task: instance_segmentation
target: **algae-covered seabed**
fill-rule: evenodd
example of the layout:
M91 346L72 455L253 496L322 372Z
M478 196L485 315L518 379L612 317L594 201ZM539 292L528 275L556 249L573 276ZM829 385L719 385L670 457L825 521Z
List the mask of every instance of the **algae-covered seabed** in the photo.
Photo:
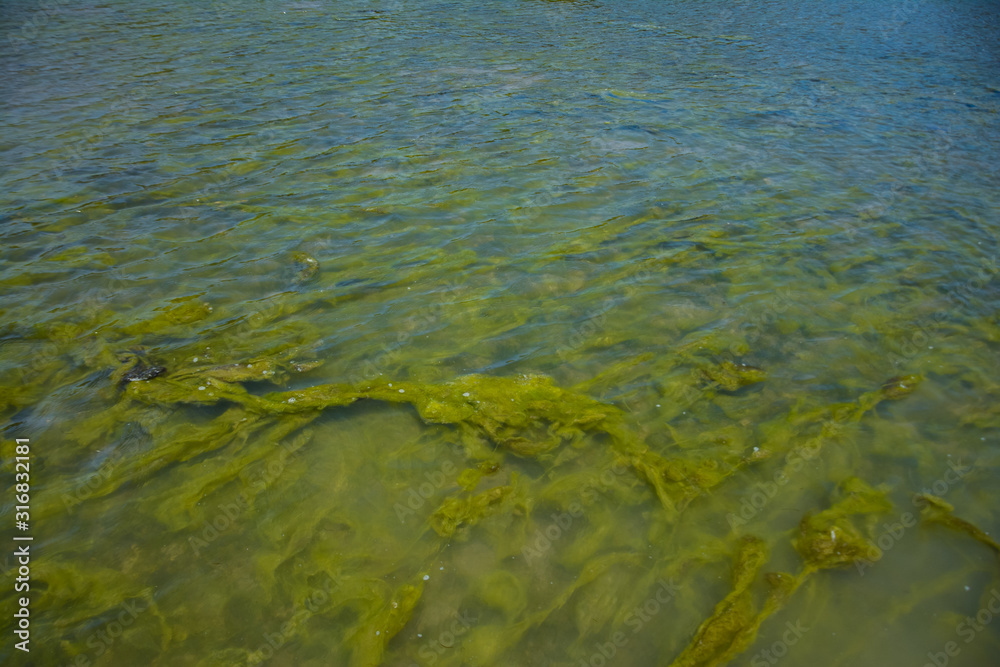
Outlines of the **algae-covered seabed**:
M14 547L4 548L3 663L42 665L749 665L990 664L999 650L998 512L998 115L997 16L988 3L711 3L123 2L0 5L3 153L0 364L4 534L14 534L13 438L31 438L31 654L13 649Z

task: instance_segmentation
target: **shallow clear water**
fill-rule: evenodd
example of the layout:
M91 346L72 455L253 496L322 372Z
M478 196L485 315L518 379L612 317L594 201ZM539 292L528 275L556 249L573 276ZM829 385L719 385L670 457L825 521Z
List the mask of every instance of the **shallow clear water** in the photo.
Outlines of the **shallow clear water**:
M913 494L935 494L985 533L998 535L1000 179L1000 43L995 2L315 2L90 2L1 3L0 392L4 438L3 525L14 526L14 438L31 438L32 653L15 651L9 612L0 657L16 665L777 665L923 664L944 654L955 665L990 665L999 648L997 555L984 535L935 518ZM835 504L854 476L883 492L893 507L850 517L857 535L882 548L806 575L778 605L774 573L809 571L802 520ZM746 633L706 659L684 651L719 602L737 594ZM748 535L770 552L745 592L731 573ZM134 363L167 369L148 381L123 380ZM2 608L14 610L15 594L5 584Z

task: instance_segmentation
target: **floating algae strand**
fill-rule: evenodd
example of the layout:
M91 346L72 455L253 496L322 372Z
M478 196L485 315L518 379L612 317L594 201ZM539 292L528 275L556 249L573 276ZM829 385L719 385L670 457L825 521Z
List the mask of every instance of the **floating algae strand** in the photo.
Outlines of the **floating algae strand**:
M699 494L713 488L746 463L744 459L727 464L708 459L698 460L667 458L649 450L637 436L628 429L623 411L580 394L559 388L548 377L523 375L516 378L467 376L442 385L389 380L352 385L325 385L258 396L237 385L215 379L209 374L181 374L127 387L125 398L156 405L233 403L254 416L298 415L305 419L315 418L319 410L350 405L363 399L412 404L425 423L458 425L471 456L483 438L519 456L542 460L552 459L558 447L589 432L607 434L615 452L652 486L667 512L675 513ZM241 413L233 413L233 418L246 419Z
M733 570L733 589L716 607L715 611L698 629L689 646L671 663L671 667L692 667L722 664L731 657L741 652L752 642L756 630L754 605L749 589L767 558L767 551L763 542L757 538L749 537L744 539L737 554Z
M992 549L996 555L1000 558L1000 544L981 529L969 522L953 515L954 507L943 499L931 494L924 493L916 495L914 501L921 509L921 516L924 521L930 523L937 523L958 531L963 532Z

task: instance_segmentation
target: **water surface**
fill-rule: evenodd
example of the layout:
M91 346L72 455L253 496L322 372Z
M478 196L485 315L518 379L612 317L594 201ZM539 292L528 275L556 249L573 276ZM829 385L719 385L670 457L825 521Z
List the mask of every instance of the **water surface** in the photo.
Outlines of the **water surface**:
M997 535L998 437L1000 73L997 4L988 2L295 2L58 2L0 4L2 141L0 391L6 462L18 437L32 439L32 653L23 656L6 640L0 654L14 665L493 665L924 664L955 641L954 665L990 665L1000 640L989 604L1000 589L995 551L913 500L920 492L942 497L962 520ZM778 605L775 573L807 570L802 519L858 496L855 478L879 494L825 545L845 560L810 574ZM721 600L733 600L744 638L705 660L684 651ZM743 592L733 574L750 544L768 551ZM13 467L1 503L6 526L13 526ZM123 380L138 364L167 370L147 381ZM875 545L859 559L846 555L851 538Z

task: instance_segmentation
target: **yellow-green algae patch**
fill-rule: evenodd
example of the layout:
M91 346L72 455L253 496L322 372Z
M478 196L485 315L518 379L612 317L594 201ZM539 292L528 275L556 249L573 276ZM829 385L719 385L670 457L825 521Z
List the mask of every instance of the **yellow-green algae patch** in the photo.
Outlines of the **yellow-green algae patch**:
M150 73L126 109L93 92L130 79L136 57L105 58L69 97L9 131L16 150L5 206L0 345L0 409L5 417L4 460L14 437L31 437L32 660L39 664L212 666L652 665L672 662L756 664L784 630L783 602L815 629L781 661L790 664L921 664L981 608L973 591L992 574L995 527L997 380L995 133L986 130L997 87L960 85L990 78L968 46L976 31L935 32L935 47L964 49L958 77L942 77L957 95L921 95L923 70L902 60L837 59L833 84L820 58L789 74L728 28L691 32L710 13L687 17L669 2L634 24L611 3L518 3L517 44L544 44L572 33L570 48L518 49L502 39L469 53L468 40L440 40L456 23L484 35L496 12L431 14L362 11L369 20L325 21L320 3L300 2L283 14L270 2L192 19L177 2L167 14L181 24L258 25L282 43L281 79L243 79L189 48L184 30L157 38L156 5L109 18L140 23L74 40L72 21L48 21L22 75L99 50L138 50L160 63L183 51L183 66ZM886 545L914 490L925 486L958 510L932 505L861 578L852 564L864 542ZM265 71L274 49L236 50L245 30L212 30L221 50L249 60L241 72ZM895 123L868 111L863 92L890 79ZM955 660L990 665L995 621ZM649 43L679 40L692 47L674 65ZM722 59L747 76L742 87L709 75ZM951 481L946 457L974 464L978 474ZM867 2L858 15L871 26L893 8ZM746 36L762 45L775 25L752 20ZM819 17L808 37L844 27ZM375 46L347 59L345 48L373 38ZM913 34L938 6L923 4ZM756 646L737 656L761 619ZM29 86L19 103L41 110Z
M432 514L429 520L431 526L440 537L450 537L459 527L475 525L481 518L492 512L500 511L501 505L514 489L510 486L498 486L476 495L459 498L450 497Z
M883 492L872 488L862 480L852 477L844 481L838 489L838 497L833 506L814 515L807 515L801 522L795 546L806 563L805 571L809 572L824 569L848 566L866 559L871 553L871 538L874 533L874 523L880 514L886 514L892 510L892 505ZM857 526L858 516L865 522L861 527Z
M705 379L716 384L725 391L735 391L745 386L764 381L767 374L761 369L755 367L726 360L719 364L703 368L701 372Z
M125 327L122 332L130 335L157 333L168 331L206 319L213 311L212 306L206 302L191 300L182 300L178 305L166 308L153 317L141 322Z
M924 493L915 496L914 502L919 506L922 520L929 523L936 523L966 534L992 549L996 555L1000 558L1000 544L981 529L968 521L954 515L954 507L942 498L930 494Z
M581 388L564 389L542 374L499 377L472 375L441 383L387 380L309 386L257 394L263 382L280 385L320 364L292 350L233 363L186 366L140 381L120 382L141 363L133 355L109 375L114 406L73 430L82 445L117 432L124 423L158 431L157 445L117 459L115 474L100 477L69 509L78 512L129 483L141 483L167 467L199 458L203 473L143 502L142 511L173 531L214 519L203 498L219 498L228 521L267 510L260 498L300 451L315 446L317 423L343 409L371 411L376 403L410 405L423 423L450 427L445 433L467 463L450 476L435 476L436 501L399 516L404 534L366 533L345 507L333 505L292 531L285 548L255 554L255 575L271 597L291 594L283 635L309 645L316 625L335 619L345 629L339 659L350 665L381 665L394 638L433 612L436 595L454 596L447 586L427 580L451 543L475 545L485 535L512 541L507 563L489 569L467 604L479 604L484 619L440 658L441 665L497 661L544 626L568 617L583 643L588 635L609 631L626 620L636 597L623 592L722 558L722 551L711 541L678 547L670 561L646 561L623 527L615 527L615 505L641 506L653 497L658 506L639 540L665 541L685 510L742 471L805 446L818 453L881 402L906 397L920 382L919 376L900 376L848 403L791 413L783 422L764 429L760 448L724 429L707 438L728 452L720 458L674 446L653 445L620 407L589 397ZM884 493L851 476L838 485L830 508L803 517L793 544L804 562L799 575L763 571L770 550L762 538L747 536L739 541L732 567L732 587L670 664L674 667L722 666L751 645L764 622L816 571L847 566L869 556L875 518L892 510ZM764 378L755 371L724 363L710 381L726 392ZM542 604L531 577L560 578L563 567L580 573ZM163 410L212 409L211 417L162 431ZM109 586L108 593L82 615L100 614L143 592ZM336 595L308 614L296 613L322 580L335 582ZM160 649L188 637L170 616L161 614ZM508 469L516 459L543 466L549 479L541 484ZM253 659L253 653L225 649L206 659L205 665ZM343 552L320 546L317 535L329 535L348 546ZM420 567L400 566L396 550L401 546ZM329 482L336 498L348 487L344 477ZM207 550L217 538L204 534L191 543ZM387 586L386 576L414 582ZM53 516L56 508L41 506L40 515ZM932 518L962 529L961 521ZM78 571L80 582L101 583ZM261 527L276 536L281 526ZM744 379L717 375L738 372ZM258 480L247 474L262 469Z
M747 536L740 545L733 568L733 589L716 607L712 615L702 623L688 647L671 663L671 667L699 667L722 664L745 649L752 642L759 622L755 622L756 614L750 588L767 558L768 552L762 540Z
M468 376L440 385L402 381L384 381L347 385L325 385L255 396L237 384L218 380L209 374L181 373L152 382L135 383L126 388L126 397L152 404L198 404L233 403L256 415L307 415L323 409L346 406L364 399L411 404L426 423L458 425L468 441L482 438L517 455L543 460L552 458L560 444L578 439L588 432L608 435L612 446L654 490L667 512L676 513L699 494L718 485L748 461L741 458L721 462L710 459L667 458L650 450L627 426L624 413L620 409L555 385L551 379L540 375L524 375L513 378Z
M355 631L347 636L347 640L353 647L350 663L351 667L365 667L382 664L382 658L386 646L393 637L400 632L410 619L414 609L421 597L424 586L422 580L414 585L409 584L402 586L381 606L376 605L362 618Z
M892 506L883 492L874 489L862 480L852 477L843 481L836 490L832 506L814 515L806 515L800 524L794 544L804 562L798 576L780 572L769 572L764 578L770 589L758 612L749 589L768 559L768 553L763 541L753 536L743 538L735 558L732 591L717 605L713 614L701 624L688 646L669 667L711 667L725 664L752 644L762 623L785 604L788 599L811 575L821 570L847 566L865 560L871 553L871 539L874 535L874 521L881 515L891 511ZM854 524L857 517L864 521L861 529Z

